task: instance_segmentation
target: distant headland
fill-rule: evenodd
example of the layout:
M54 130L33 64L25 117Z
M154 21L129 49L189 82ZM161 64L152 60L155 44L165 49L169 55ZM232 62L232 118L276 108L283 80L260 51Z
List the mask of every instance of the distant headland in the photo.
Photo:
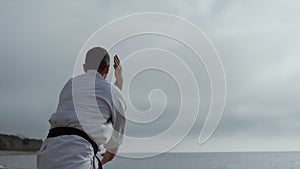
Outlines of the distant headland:
M0 135L0 151L38 151L40 148L42 144L42 140L40 139L22 138L18 136L13 135L1 134Z

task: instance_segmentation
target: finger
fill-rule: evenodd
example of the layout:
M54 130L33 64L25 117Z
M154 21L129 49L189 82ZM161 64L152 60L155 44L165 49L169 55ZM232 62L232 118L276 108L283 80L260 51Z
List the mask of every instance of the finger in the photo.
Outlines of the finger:
M118 63L118 58L116 54L114 57L114 63Z
M120 66L120 61L117 55L114 57L114 62L116 66Z
M120 62L120 60L118 56L116 54L114 58L119 64Z
M114 57L115 60L118 60L118 56L116 54Z
M116 60L117 55L115 55L114 58L114 63L116 63L117 59Z
M115 66L119 66L119 62L116 60L114 60L114 64Z
M115 54L114 58L114 62L116 62L116 58L117 56Z
M119 64L120 62L120 60L118 56L116 54L116 59Z

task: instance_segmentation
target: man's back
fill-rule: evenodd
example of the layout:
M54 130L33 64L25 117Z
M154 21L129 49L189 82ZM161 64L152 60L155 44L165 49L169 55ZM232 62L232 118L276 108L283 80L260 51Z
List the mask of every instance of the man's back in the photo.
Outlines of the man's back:
M121 92L116 86L111 84L105 80L106 75L108 72L109 64L105 64L104 71L89 69L85 70L86 73L71 79L65 84L60 94L59 101L56 112L52 114L49 120L51 127L47 138L44 142L37 156L37 165L38 169L57 168L55 169L64 168L91 168L96 160L93 151L98 150L99 145L104 145L105 148L112 150L115 154L122 141L125 124L125 119L124 115L126 106ZM110 152L105 153L103 163L105 163L113 158ZM98 48L94 48L90 50L95 50L93 54L99 54ZM122 72L119 70L120 76Z
M49 120L51 128L58 127L74 127L85 131L98 145L102 144L106 144L108 142L113 130L112 123L112 117L115 116L115 113L124 113L122 112L116 112L116 106L121 106L116 103L114 105L113 97L120 102L125 102L121 95L115 95L112 91L117 89L100 76L100 74L93 70L89 70L86 74L80 75L76 77L69 80L64 87L60 95L59 103L56 111ZM123 110L123 107L120 107L119 110Z

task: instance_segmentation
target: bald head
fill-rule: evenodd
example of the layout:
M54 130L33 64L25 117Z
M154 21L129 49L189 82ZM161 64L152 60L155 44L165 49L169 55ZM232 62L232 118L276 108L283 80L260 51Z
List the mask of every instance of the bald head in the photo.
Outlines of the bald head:
M96 70L101 74L107 74L108 72L109 67L110 63L110 58L108 52L104 48L98 47L94 47L89 50L86 55L84 67L84 70L87 71L93 69L91 70Z

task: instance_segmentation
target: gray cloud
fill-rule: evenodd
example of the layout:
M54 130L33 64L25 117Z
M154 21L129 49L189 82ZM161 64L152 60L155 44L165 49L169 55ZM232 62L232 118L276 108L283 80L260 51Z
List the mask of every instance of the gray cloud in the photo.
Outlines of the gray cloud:
M47 119L56 108L57 97L62 86L72 74L76 58L83 44L92 33L107 22L124 15L136 12L152 11L165 12L184 17L196 25L207 34L217 49L223 62L227 76L228 88L228 99L224 117L218 129L214 138L237 138L245 137L254 138L259 136L270 137L283 137L292 138L299 134L299 117L300 83L299 50L298 46L300 37L299 28L300 24L297 18L300 14L297 8L300 2L280 0L276 1L226 1L212 0L175 2L171 0L151 2L135 1L126 2L102 1L81 2L67 1L0 1L1 36L0 45L0 92L0 110L1 114L0 127L0 132L17 133L35 137L44 137L48 129ZM196 138L202 126L209 104L210 94L207 76L203 66L195 65L192 58L184 58L198 76L202 102L201 111L190 137ZM142 127L140 130L133 124L126 129L136 136L147 128L153 128L150 135L160 131L169 126L174 118L171 105L165 116L155 124ZM156 39L152 36L152 43L135 45L129 49L133 51L141 47L155 44L169 49L182 56L188 52L179 45L168 40L164 40L162 44L154 43ZM116 50L122 55L129 51L127 47L140 41L136 38L130 43L120 44ZM144 97L139 93L145 91L143 82L136 83L136 97ZM142 107L147 105L147 99L138 104ZM162 120L169 120L165 124Z

